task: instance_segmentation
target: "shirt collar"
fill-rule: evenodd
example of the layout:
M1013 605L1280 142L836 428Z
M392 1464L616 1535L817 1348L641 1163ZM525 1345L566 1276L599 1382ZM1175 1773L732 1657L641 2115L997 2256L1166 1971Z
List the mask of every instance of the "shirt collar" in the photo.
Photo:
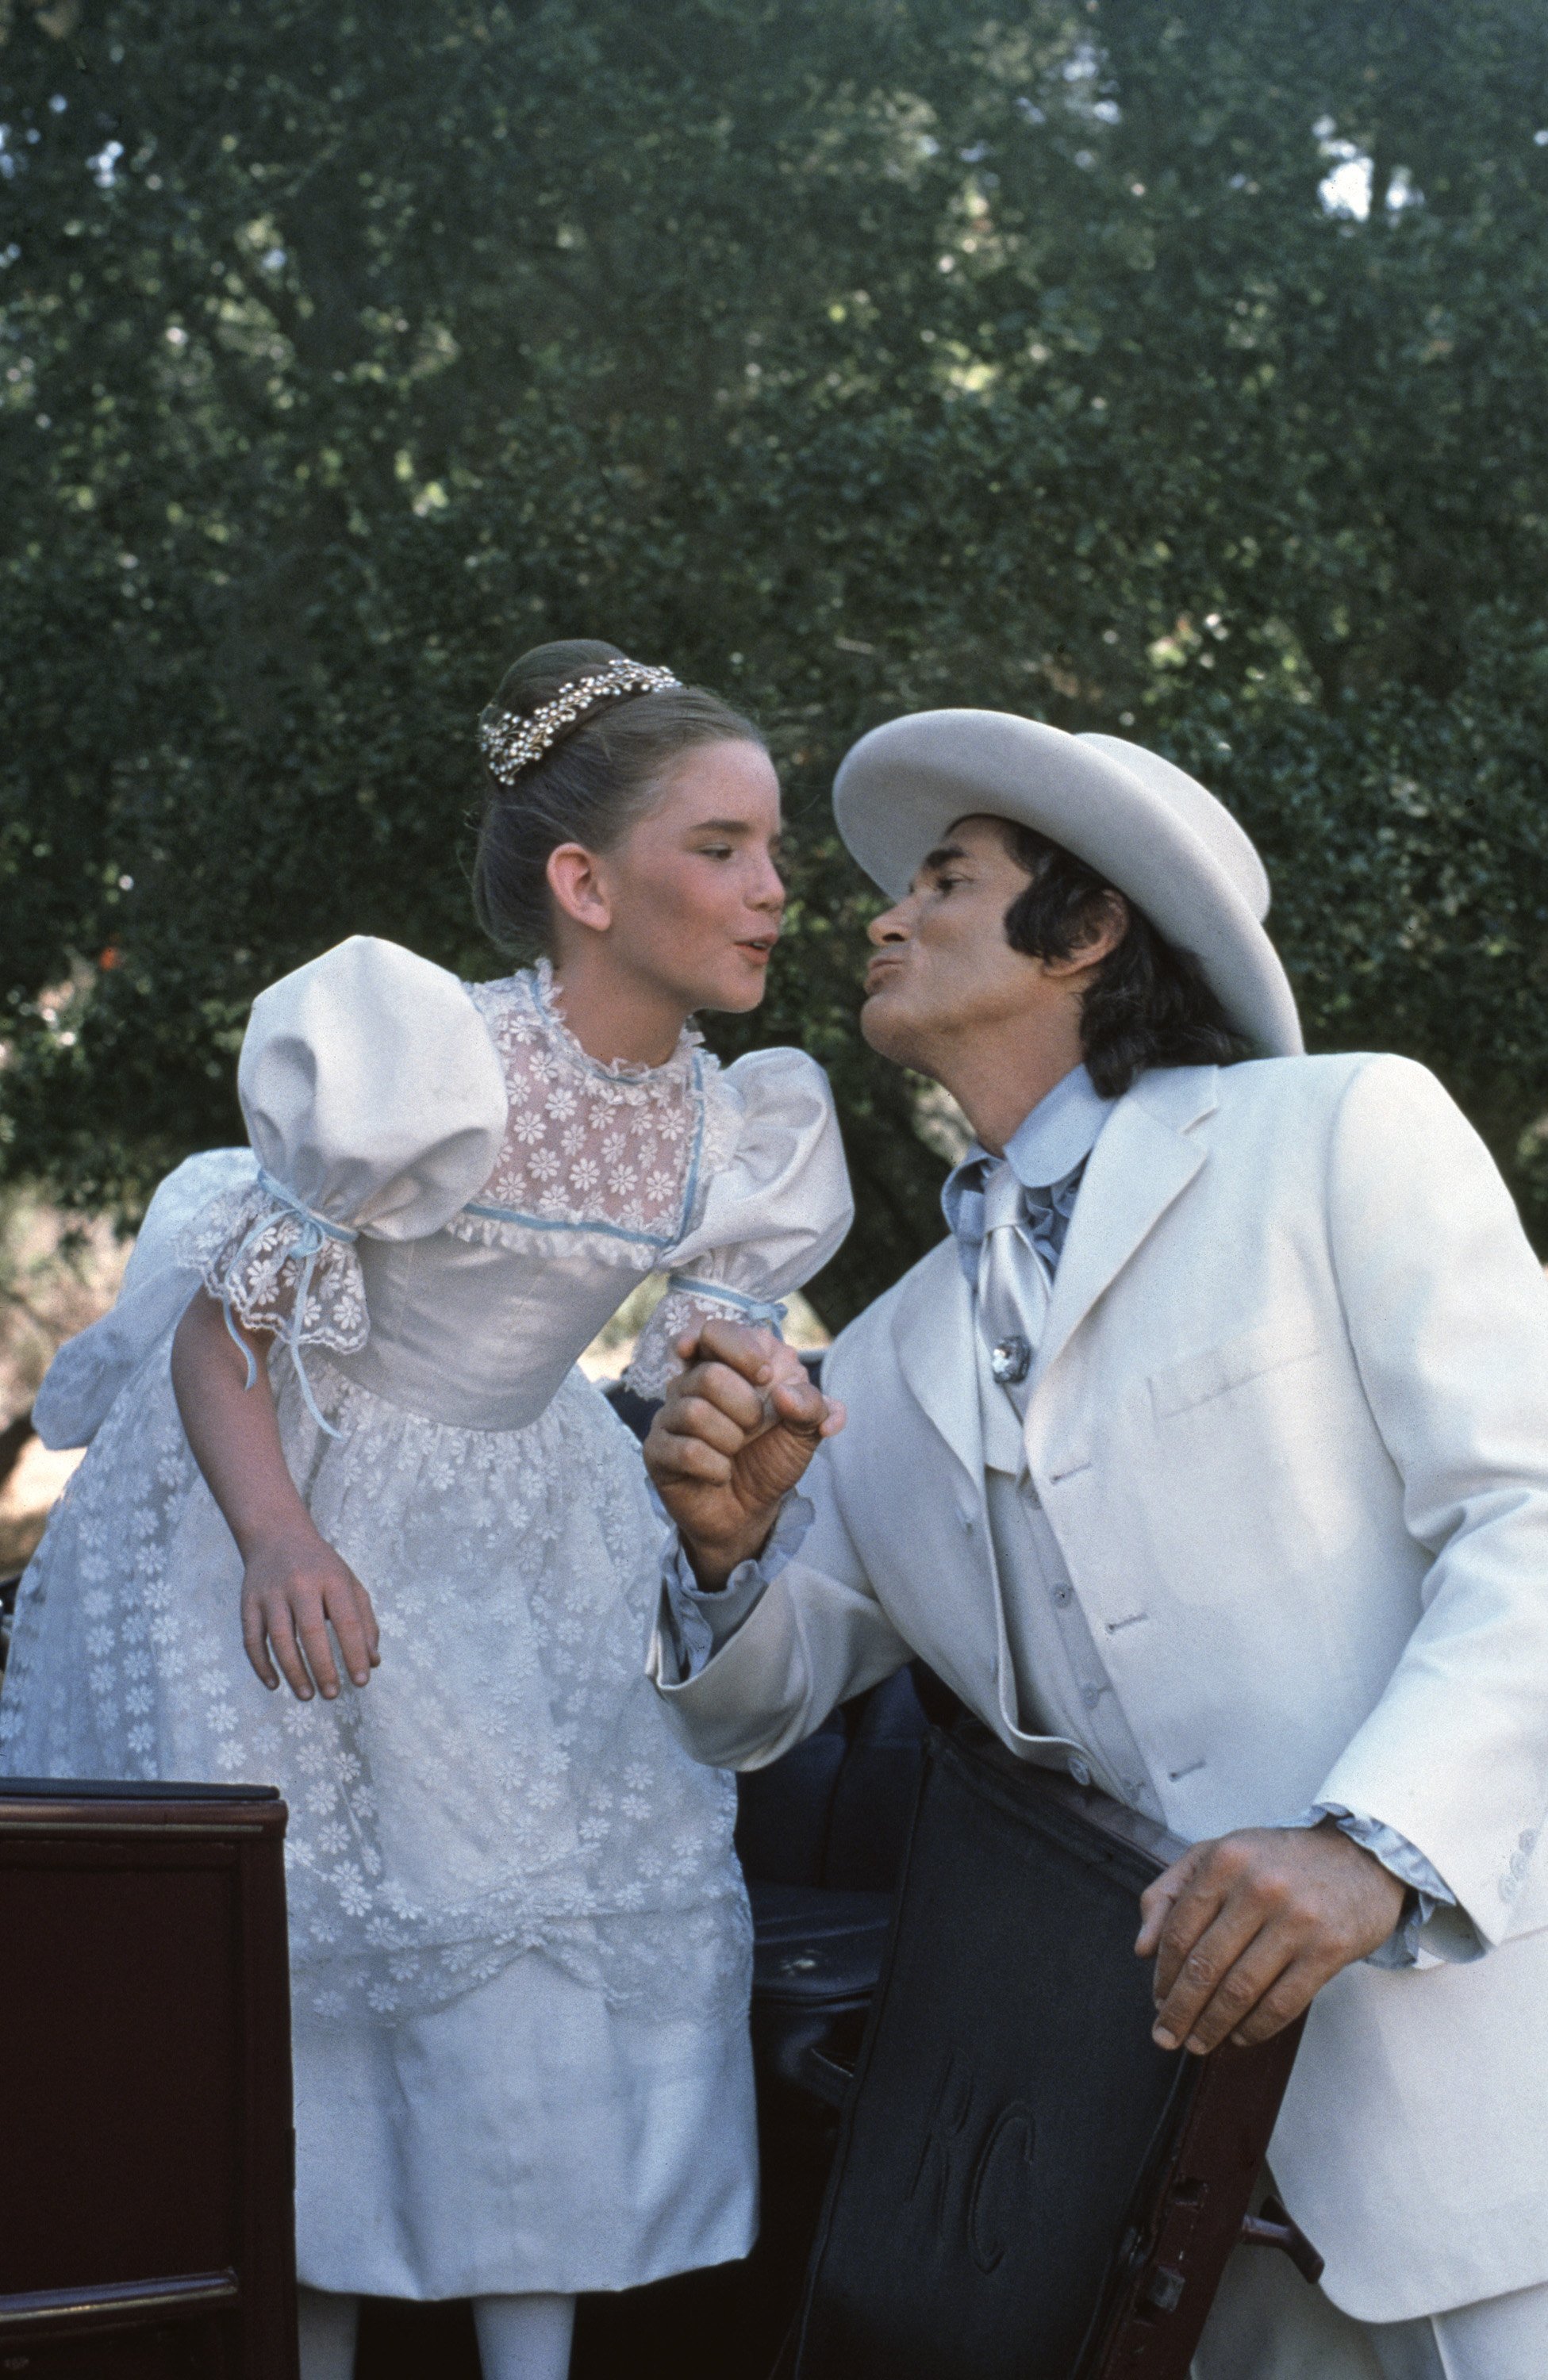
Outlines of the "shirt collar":
M1025 1190L1046 1190L1059 1184L1086 1161L1115 1103L1099 1096L1083 1063L1066 1075L1032 1109L1006 1145L1005 1156ZM993 1161L976 1140L943 1186L942 1200L947 1224L958 1240L981 1237L981 1168Z
M1026 1189L1041 1189L1057 1184L1090 1155L1115 1102L1102 1098L1095 1090L1085 1064L1079 1064L1062 1078L1028 1114L1006 1146L1006 1158Z

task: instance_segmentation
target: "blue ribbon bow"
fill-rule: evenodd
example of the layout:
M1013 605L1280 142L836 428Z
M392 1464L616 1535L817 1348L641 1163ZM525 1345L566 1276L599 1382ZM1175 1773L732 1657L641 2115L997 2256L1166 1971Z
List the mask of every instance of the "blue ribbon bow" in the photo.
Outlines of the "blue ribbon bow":
M290 1189L260 1167L257 1173L257 1185L301 1223L301 1231L285 1260L299 1257L302 1262L288 1325L284 1333L306 1406L317 1426L329 1437L338 1439L343 1434L324 1418L312 1393L301 1351L306 1305L316 1265L328 1239L349 1245L360 1237L356 1229L335 1222L312 1210ZM250 1346L237 1329L228 1286L221 1295L226 1330L247 1360L245 1389L250 1390L257 1379L257 1365ZM262 1216L245 1237L226 1272L228 1281L250 1249L273 1222L272 1213Z
M787 1306L783 1303L756 1299L734 1289L677 1273L668 1275L668 1288L735 1306L754 1321L768 1324L778 1337L783 1338L782 1326L787 1315Z

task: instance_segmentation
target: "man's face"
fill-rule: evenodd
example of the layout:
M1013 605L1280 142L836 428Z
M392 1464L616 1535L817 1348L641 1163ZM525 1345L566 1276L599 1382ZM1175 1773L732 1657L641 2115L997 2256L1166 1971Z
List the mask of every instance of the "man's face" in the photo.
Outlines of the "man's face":
M1058 994L1040 963L1011 949L1003 925L1006 911L1031 880L1010 855L999 826L989 817L970 817L958 821L921 865L907 895L867 929L875 951L868 970L860 1028L869 1044L881 1054L927 1073L935 1073L938 1057L963 1038L1017 1018L1024 1020Z

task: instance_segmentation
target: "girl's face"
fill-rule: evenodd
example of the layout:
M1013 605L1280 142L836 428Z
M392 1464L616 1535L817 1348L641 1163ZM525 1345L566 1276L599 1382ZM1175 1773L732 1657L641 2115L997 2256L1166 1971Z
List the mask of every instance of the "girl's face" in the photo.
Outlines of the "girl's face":
M777 864L781 830L780 789L774 766L762 747L744 740L729 740L689 750L675 764L654 806L609 853L594 854L570 844L550 855L549 874L563 927L570 919L603 947L613 968L684 1009L751 1010L762 1000L769 957L781 929L786 892Z

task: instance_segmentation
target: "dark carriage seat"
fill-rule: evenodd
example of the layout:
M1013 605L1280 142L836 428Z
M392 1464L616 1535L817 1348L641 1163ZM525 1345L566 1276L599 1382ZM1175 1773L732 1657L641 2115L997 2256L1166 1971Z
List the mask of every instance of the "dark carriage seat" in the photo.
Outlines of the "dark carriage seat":
M784 2079L839 2105L847 2084L847 2061L833 2054L867 2006L876 1987L920 1769L925 1720L910 1673L906 1669L836 1711L806 1741L768 1767L739 1777L737 1842L751 1900L755 1929L754 2039L762 2060Z
M852 2033L875 1989L920 1771L927 1721L911 1672L905 1669L840 1708L799 1745L768 1767L739 1776L737 1845L751 1900L755 1930L754 2038L762 2066L786 2081L836 2105L847 2084L847 2060L834 2054ZM642 1441L657 1406L616 1384L603 1389L620 1416ZM815 1378L821 1359L807 1358Z

